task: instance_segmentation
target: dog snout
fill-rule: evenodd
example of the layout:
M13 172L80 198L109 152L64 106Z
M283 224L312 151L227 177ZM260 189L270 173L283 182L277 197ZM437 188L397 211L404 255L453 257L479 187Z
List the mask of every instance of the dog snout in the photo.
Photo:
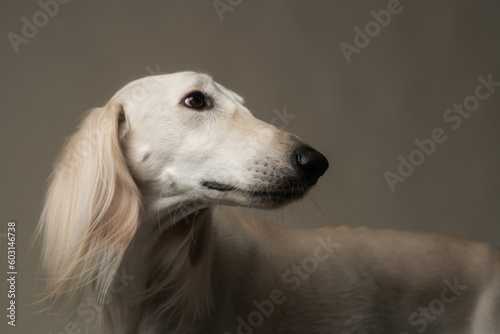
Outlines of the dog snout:
M293 156L294 163L300 171L302 171L307 179L315 182L321 176L325 173L329 166L329 163L325 156L312 148L308 146L303 146L298 149L294 151Z

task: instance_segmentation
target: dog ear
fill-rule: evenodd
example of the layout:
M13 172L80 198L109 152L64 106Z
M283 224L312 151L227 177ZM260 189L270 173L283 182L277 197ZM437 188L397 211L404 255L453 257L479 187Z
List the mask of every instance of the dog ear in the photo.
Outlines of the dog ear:
M107 107L90 110L82 122L78 130L68 141L54 169L39 225L39 233L43 238L43 250L42 255L43 265L48 275L47 296L55 302L66 301L71 292L76 292L78 296L83 296L88 286L92 283L97 301L102 301L113 279L125 251L135 234L138 225L140 210L140 195L129 171L123 151L123 145L128 133L128 123L121 105L108 105Z

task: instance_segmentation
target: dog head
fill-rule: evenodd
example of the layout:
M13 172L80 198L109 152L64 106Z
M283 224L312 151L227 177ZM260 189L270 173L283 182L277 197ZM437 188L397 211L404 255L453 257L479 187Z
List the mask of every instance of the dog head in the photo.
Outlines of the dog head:
M157 210L170 205L172 200L210 205L215 203L259 207L277 207L302 196L328 168L328 162L324 156L306 145L295 136L255 118L245 106L241 97L217 83L208 75L191 72L181 72L176 74L156 76L138 80L124 87L109 103L122 105L127 126L127 131L124 146L131 170L141 188L142 193L151 195L151 202Z

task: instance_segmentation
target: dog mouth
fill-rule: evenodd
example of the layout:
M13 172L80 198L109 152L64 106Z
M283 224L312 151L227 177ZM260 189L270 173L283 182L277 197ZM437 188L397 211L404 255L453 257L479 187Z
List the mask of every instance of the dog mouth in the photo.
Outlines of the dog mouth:
M235 192L241 193L248 197L258 200L260 202L268 202L272 204L282 203L288 200L293 200L302 197L307 191L311 187L317 183L318 179L314 179L307 182L286 182L288 183L286 187L280 187L276 186L270 187L260 187L256 189L252 189L246 190L230 185L217 182L209 181L202 182L202 186L208 189L224 193Z
M222 192L226 192L234 190L238 189L237 188L233 186L220 183L216 182L208 181L204 181L206 182L202 182L202 186L212 190L216 190Z

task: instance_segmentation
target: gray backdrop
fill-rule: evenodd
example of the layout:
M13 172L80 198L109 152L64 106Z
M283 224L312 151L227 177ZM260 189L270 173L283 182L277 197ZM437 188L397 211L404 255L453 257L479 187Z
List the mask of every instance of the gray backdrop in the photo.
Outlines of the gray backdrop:
M90 108L103 105L112 94L128 81L156 72L167 73L182 70L198 70L212 74L216 80L244 96L250 109L260 118L294 132L328 157L331 167L308 197L301 202L274 212L257 213L290 228L348 225L445 232L500 246L499 171L500 88L490 84L476 89L482 80L500 82L499 1L446 1L412 0L342 1L251 1L245 0L195 1L71 1L56 8L53 0L29 1L3 1L0 5L0 31L3 35L1 70L1 218L0 239L2 271L7 271L6 238L7 222L14 219L17 224L17 327L7 326L5 314L0 316L2 333L44 333L83 333L84 319L74 319L80 325L76 330L64 329L67 319L36 313L42 308L35 304L44 285L38 274L39 243L29 248L41 209L47 178L65 137L72 133L82 113ZM383 173L398 175L399 155L418 164L411 175L407 165L392 191ZM423 140L430 153L433 130L439 132L433 154L418 153L415 140ZM462 110L463 116L447 109L463 103L472 111ZM2 311L7 306L6 281L2 280Z

